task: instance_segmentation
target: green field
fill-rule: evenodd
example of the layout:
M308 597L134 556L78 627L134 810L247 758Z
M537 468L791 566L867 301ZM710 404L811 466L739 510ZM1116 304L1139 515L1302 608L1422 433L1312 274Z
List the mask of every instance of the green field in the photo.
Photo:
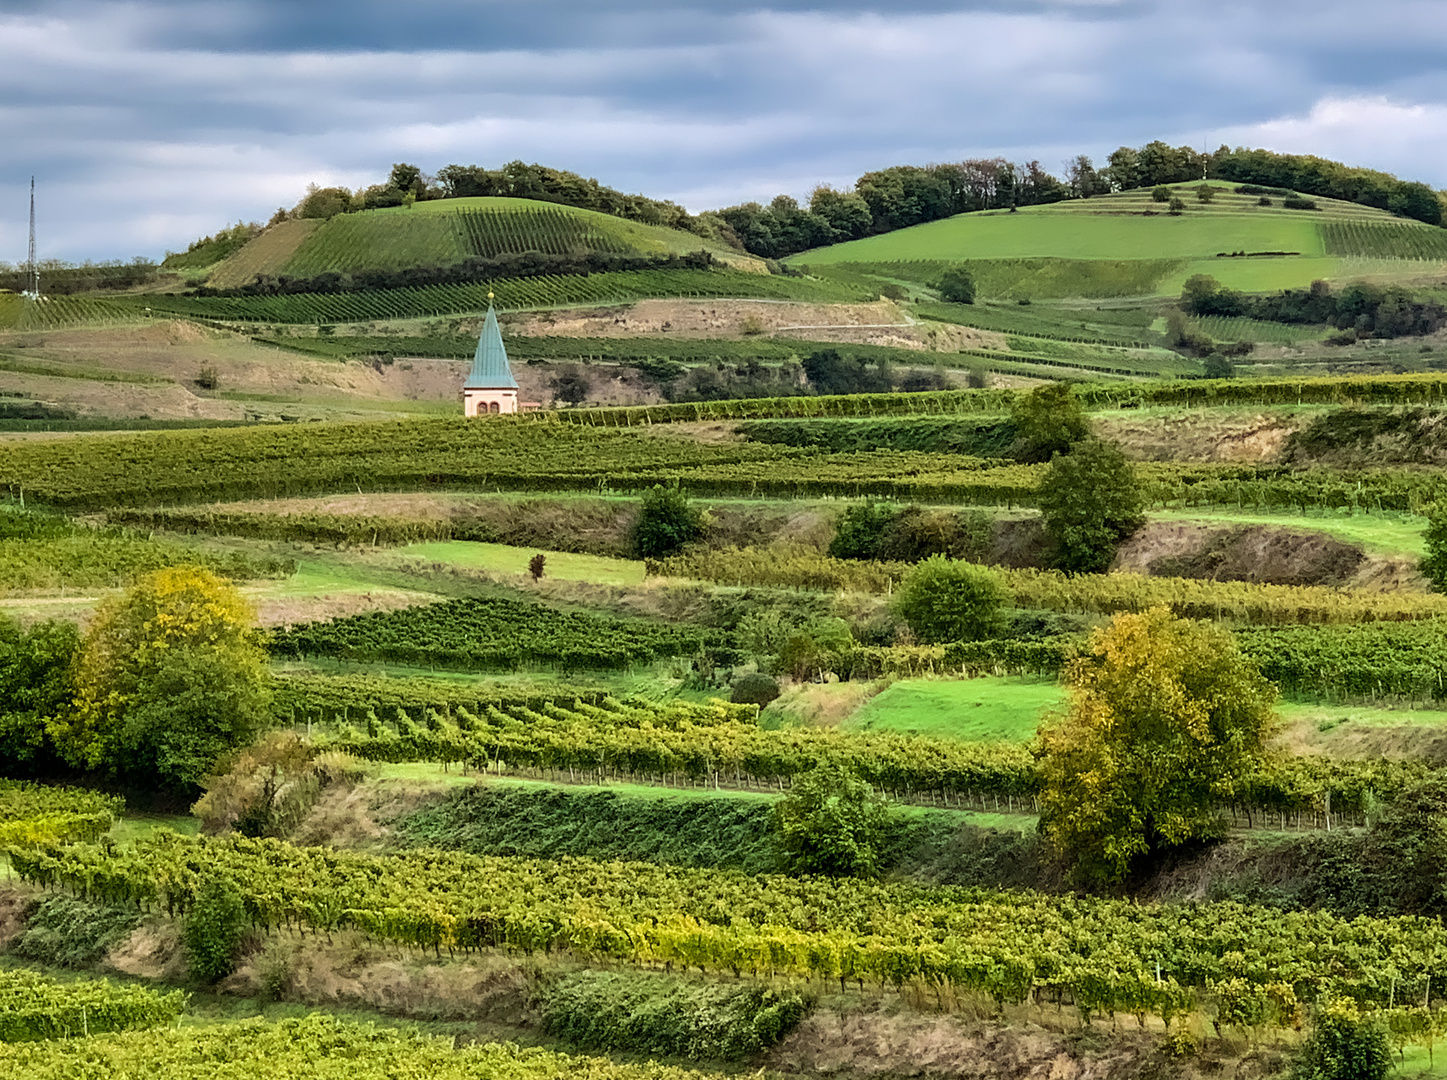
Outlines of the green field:
M1292 514L1264 514L1226 510L1214 511L1185 510L1154 512L1151 517L1160 520L1190 521L1216 525L1264 525L1321 532L1348 543L1361 544L1367 551L1387 555L1419 557L1425 554L1424 537L1426 522L1421 516L1392 513L1361 513L1348 515L1327 513L1310 515Z
M400 550L402 555L466 569L476 569L502 574L523 574L528 572L528 563L537 550L496 544L467 541L452 541L408 545ZM644 563L590 555L545 551L545 577L614 585L629 585L641 583L644 578Z
M1013 214L993 211L967 214L803 253L789 261L818 266L846 263L1022 258L1114 259L1203 259L1224 251L1284 251L1312 257L1324 254L1323 240L1313 218L1285 212L1270 216L1194 215L1145 217L1052 212L1043 208L1029 208Z
M974 741L1027 741L1033 737L1041 716L1064 702L1064 691L1057 683L1006 677L989 677L962 681L911 679L898 681L871 700L844 723L847 730L882 731Z

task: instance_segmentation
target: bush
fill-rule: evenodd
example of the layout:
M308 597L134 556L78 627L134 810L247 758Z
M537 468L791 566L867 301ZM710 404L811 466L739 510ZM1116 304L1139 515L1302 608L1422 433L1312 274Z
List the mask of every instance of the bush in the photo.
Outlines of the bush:
M692 1060L737 1058L757 1053L778 1042L807 1013L808 1005L796 990L777 991L763 986L735 986L696 982L654 974L582 972L546 986L541 994L543 1030L584 1049L674 1056Z
M1313 200L1295 196L1290 196L1282 199L1282 206L1286 209L1303 210L1314 211L1318 209L1317 203Z
M701 512L691 505L687 495L676 486L656 485L642 496L638 515L630 529L628 545L633 558L660 558L677 552L686 544L700 538L703 533L703 517Z
M247 921L240 892L229 879L221 876L212 876L201 884L183 923L183 939L189 972L194 979L207 984L215 983L233 972L239 958Z
M1196 195L1199 202L1203 204L1209 204L1213 202L1216 194L1216 189L1209 185L1202 185L1196 189Z
M976 287L972 276L969 271L963 268L951 268L943 273L935 285L943 301L952 303L973 304L976 297Z
M874 876L878 869L881 846L890 826L888 809L870 785L850 771L835 765L822 765L798 778L785 796L775 805L775 819L782 856L793 873L839 876Z
M40 963L71 967L88 967L103 959L112 948L124 941L140 920L139 910L108 907L64 896L52 896L35 904L27 917L24 930L10 947L10 952L20 958Z
M1425 554L1419 563L1419 570L1428 580L1436 592L1447 592L1447 507L1435 506L1428 515L1428 524L1425 534Z
M1119 543L1136 531L1144 521L1142 497L1133 467L1117 447L1101 440L1089 439L1067 455L1056 457L1040 485L1038 498L1044 532L1052 547L1053 566L1070 573L1102 573L1109 567Z
M1173 196L1168 205L1168 214L1175 216L1179 216L1185 211L1186 205L1184 201L1177 196Z
M1235 367L1229 358L1220 354L1210 354L1203 359L1204 376L1209 379L1225 379L1235 377Z
M1272 200L1268 195L1263 195L1258 198L1257 205L1264 207L1270 207L1274 204Z
M1312 1029L1293 1071L1294 1080L1384 1080L1391 1067L1391 1052L1387 1033L1380 1021L1361 1014L1355 1003L1343 998L1322 1002L1314 1012Z
M869 501L847 507L840 516L827 552L830 557L848 559L877 559L881 535L900 513L900 508L893 504Z
M208 366L200 369L195 380L197 386L202 389L212 391L218 389L220 382L219 375L214 367Z
M1159 203L1166 203L1170 201L1172 197L1172 189L1166 185L1158 185L1152 191L1152 200Z
M1003 624L1003 609L1010 596L996 573L987 568L937 555L923 561L906 577L895 602L896 610L921 641L932 643L979 640L997 636Z
M754 673L742 676L733 685L730 697L731 702L737 704L755 704L761 708L765 707L780 696L781 690L777 681L769 675L762 673Z

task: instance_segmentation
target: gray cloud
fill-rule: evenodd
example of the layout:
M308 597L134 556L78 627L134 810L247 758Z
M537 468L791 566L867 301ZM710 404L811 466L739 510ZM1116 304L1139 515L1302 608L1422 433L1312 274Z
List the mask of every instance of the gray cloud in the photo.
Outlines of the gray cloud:
M751 7L626 0L314 4L259 2L17 3L0 3L0 259L23 255L24 185L32 171L41 179L42 253L72 259L158 254L239 218L262 218L299 197L308 181L361 186L401 159L424 165L539 160L701 209L786 191L803 196L819 181L845 184L872 167L1001 153L1058 168L1066 157L1160 137L1193 144L1248 143L1326 154L1447 185L1440 136L1447 125L1447 11L1415 0L1381 0L1368 23L1351 0L1257 2L918 2L897 4L773 2Z

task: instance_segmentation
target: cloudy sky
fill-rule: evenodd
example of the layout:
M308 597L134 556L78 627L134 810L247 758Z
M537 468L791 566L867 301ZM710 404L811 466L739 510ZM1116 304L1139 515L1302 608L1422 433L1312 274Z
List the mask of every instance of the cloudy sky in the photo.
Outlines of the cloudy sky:
M1246 144L1334 157L1447 186L1447 6L1438 0L928 0L740 3L675 0L0 0L0 262L24 259L27 178L37 175L41 256L74 260L157 256L238 219L262 219L299 199L309 181L355 187L378 181L396 160L433 170L445 164L537 160L700 210L788 192L804 197L820 181L840 186L873 168L1001 154L1059 170L1067 157L1160 138L1193 145Z

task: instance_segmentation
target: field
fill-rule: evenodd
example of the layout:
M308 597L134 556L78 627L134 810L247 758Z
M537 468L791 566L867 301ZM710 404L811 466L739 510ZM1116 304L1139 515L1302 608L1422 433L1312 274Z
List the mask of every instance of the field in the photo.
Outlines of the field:
M1431 1041L1447 1027L1447 937L1435 845L1447 740L1447 600L1425 576L1429 517L1447 502L1447 331L1328 346L1328 328L1222 318L1175 320L1172 296L1192 272L1262 292L1350 274L1429 292L1447 254L1446 232L1329 199L1295 212L1226 190L1201 203L1189 184L1177 218L1143 191L954 219L795 256L799 277L739 256L728 269L569 274L425 288L247 297L155 292L0 305L0 462L0 854L0 1077L454 1077L706 1080L713 1076L1006 1078L1280 1079L1339 1011L1380 1026L1400 1068L1432 1074ZM661 255L699 250L698 238L527 200L454 200L274 226L214 270L211 283L439 265L520 252ZM1049 530L1048 455L1031 450L1033 387L1067 379L1083 417L1051 428L1119 443L1145 521L1100 565L1064 572ZM546 404L537 414L466 422L455 400L491 288L523 397ZM980 619L966 628L911 584L927 556L980 587ZM206 603L126 592L155 568L196 564L226 579ZM942 303L938 278L956 264L975 275L975 304ZM1237 365L1231 378L1202 378L1213 348ZM1074 745L1040 721L1070 712Z

